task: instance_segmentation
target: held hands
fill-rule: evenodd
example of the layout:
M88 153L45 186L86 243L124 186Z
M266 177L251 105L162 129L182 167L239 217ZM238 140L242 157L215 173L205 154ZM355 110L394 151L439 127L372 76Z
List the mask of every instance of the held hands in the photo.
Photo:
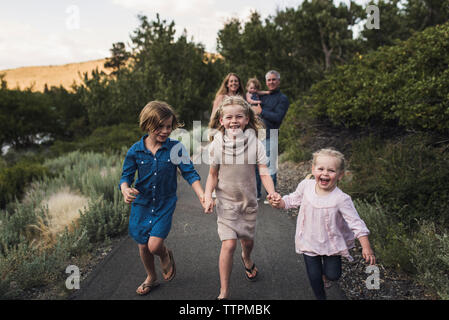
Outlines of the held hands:
M139 193L140 192L136 189L131 187L126 187L124 188L123 188L122 192L124 199L125 202L129 204L133 202L136 198L136 197Z
M268 195L267 194L267 199L272 207L275 208L284 208L285 206L285 205L280 194L276 192L273 193Z
M208 214L212 213L213 212L213 208L215 205L215 201L213 200L211 195L207 195L203 197L203 201L202 203L204 210L205 213Z

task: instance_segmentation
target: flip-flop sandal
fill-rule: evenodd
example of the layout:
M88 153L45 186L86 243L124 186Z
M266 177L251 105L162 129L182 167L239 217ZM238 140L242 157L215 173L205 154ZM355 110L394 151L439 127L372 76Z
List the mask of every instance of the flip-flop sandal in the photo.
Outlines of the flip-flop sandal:
M147 295L149 293L155 288L159 286L160 284L157 280L150 283L143 282L138 288L137 287L136 293L141 296ZM140 292L137 290L142 287L142 291Z
M256 272L255 276L252 277L248 276L247 272L251 274L254 270L256 266L254 262L252 266L250 269L246 268L246 266L244 262L243 257L241 257L241 260L244 268L246 272L245 273L246 279L249 281L255 281L258 275L258 270L256 270Z
M170 258L170 262L167 269L165 270L169 269L168 270L166 273L163 269L162 273L164 280L168 282L168 281L172 281L176 274L176 269L175 262L173 256L173 254L171 250L168 250L169 258ZM172 271L171 275L167 278L169 270L172 269Z

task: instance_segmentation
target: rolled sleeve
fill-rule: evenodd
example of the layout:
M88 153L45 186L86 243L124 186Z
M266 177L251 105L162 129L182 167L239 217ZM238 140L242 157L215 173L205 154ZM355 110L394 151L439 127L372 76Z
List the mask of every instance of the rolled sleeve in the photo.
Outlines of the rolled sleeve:
M189 164L186 164L182 163L178 166L184 179L191 185L193 183L198 180L201 180L200 176L194 168L193 163L192 164L191 160Z
M195 169L192 162L189 157L188 154L187 150L183 144L179 143L180 145L180 149L178 155L181 159L180 163L178 164L178 168L179 168L183 177L190 185L194 182L201 179L199 175Z

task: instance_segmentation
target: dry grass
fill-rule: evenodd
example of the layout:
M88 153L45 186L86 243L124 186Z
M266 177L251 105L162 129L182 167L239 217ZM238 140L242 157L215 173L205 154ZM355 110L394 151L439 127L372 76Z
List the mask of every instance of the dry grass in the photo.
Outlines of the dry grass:
M99 59L90 61L52 66L43 66L23 67L14 69L2 70L0 74L5 72L5 76L4 80L7 81L9 89L18 88L22 90L33 86L32 91L43 91L46 83L48 87L62 85L65 89L70 90L73 83L79 84L82 82L79 73L82 74L86 72L90 75L92 70L98 69L99 71L103 71L110 74L110 70L104 68L105 59Z
M38 236L33 239L34 244L39 247L46 247L53 246L56 242L58 234L65 230L66 226L70 232L73 231L74 222L76 222L80 216L80 210L82 210L88 206L88 198L72 193L68 188L64 188L43 201L43 206L47 207L48 209L45 219L39 217L37 225L30 225L31 228L38 231Z
M0 70L0 74L5 73L5 78L3 79L7 82L9 90L17 88L23 90L32 86L32 91L38 91L43 92L46 83L48 87L62 85L65 89L71 91L71 87L75 83L79 85L82 81L79 74L83 75L86 71L90 77L92 69L93 70L97 69L110 75L111 69L104 68L105 59L94 60L90 61L60 65L22 67L14 69ZM223 58L220 54L208 53L204 53L204 62L209 60L213 62Z

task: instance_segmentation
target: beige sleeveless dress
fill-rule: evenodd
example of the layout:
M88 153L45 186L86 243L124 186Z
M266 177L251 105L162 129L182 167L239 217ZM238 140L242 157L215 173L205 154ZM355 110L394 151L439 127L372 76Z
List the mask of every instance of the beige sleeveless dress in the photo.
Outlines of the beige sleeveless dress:
M216 205L218 232L221 241L225 240L245 238L250 239L254 239L258 207L256 195L256 185L255 168L257 164L267 164L267 160L264 147L251 130L247 130L234 139L228 137L219 133L214 136L214 140L210 145L210 165L219 168L218 183L215 190L217 199Z

